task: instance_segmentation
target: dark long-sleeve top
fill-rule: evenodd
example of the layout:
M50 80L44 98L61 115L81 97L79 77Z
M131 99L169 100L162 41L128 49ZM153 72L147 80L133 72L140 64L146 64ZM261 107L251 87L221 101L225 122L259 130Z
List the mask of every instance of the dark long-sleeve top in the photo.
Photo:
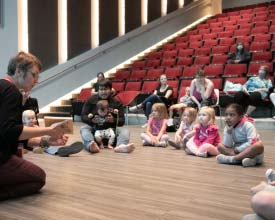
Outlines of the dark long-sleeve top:
M85 102L83 107L82 110L81 118L83 122L93 127L95 127L96 124L89 118L88 119L88 114L90 113L94 115L97 115L97 110L96 103L100 100L101 100L98 95L99 94L94 94ZM120 101L111 96L107 100L109 104L110 109L118 109L118 126L123 126L125 122L124 111L124 110L123 106ZM114 118L114 122L112 123L106 122L104 123L108 123L106 127L116 128L116 118Z
M15 85L4 79L0 79L0 162L2 163L8 160L12 156L10 155L16 154L18 145L19 138L23 130L22 115L22 95Z
M236 52L233 53L228 56L227 61L236 60L240 60L239 64L240 63L241 64L245 64L249 63L250 59L251 61L251 56L249 52L245 51L244 52L239 54Z

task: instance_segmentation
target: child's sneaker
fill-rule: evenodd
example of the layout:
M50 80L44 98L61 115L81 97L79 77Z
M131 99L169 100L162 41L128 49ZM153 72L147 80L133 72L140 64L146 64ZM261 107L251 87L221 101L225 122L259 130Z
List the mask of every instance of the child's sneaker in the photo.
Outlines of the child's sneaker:
M201 152L203 153L198 153L197 156L205 158L209 157L208 156L207 152Z
M273 169L268 169L265 174L265 176L267 180L268 183L270 183L274 181L275 181L275 172L274 174Z
M181 146L180 145L175 143L174 141L170 140L168 140L168 144L176 149L179 149L177 150L181 149Z
M152 144L144 140L142 140L143 147L144 146L150 146Z
M161 147L165 147L163 148L167 147L167 142L166 141L162 141L160 142L155 146Z
M167 121L167 126L169 127L174 125L172 117L171 119L170 117Z
M255 214L250 214L243 216L242 220L266 220L261 217Z
M133 106L129 108L130 113L131 112L135 112L133 113L138 112L139 109L141 109L137 106Z
M237 164L240 162L236 160L234 156L229 156L222 154L220 154L216 156L216 158L218 162L218 163L223 164Z
M33 149L33 153L38 154L42 154L44 151L45 150L41 147L34 147Z
M244 158L242 161L243 168L244 167L251 167L256 165L257 164L257 160L254 158Z
M147 128L148 124L149 123L146 123L140 127L144 128Z

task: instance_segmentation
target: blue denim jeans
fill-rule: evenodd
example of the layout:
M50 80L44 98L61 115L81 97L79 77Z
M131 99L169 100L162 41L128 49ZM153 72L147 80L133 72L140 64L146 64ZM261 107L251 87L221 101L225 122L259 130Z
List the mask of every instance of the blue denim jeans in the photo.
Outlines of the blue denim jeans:
M163 103L162 99L157 95L153 94L151 95L145 99L142 103L143 108L145 113L145 115L147 118L148 120L149 118L150 113L151 115L152 106L153 104L158 103Z

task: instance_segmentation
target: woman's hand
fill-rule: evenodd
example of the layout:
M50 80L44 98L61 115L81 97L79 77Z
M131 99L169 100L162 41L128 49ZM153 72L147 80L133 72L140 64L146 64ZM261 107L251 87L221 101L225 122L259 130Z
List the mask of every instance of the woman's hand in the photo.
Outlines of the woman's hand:
M246 87L243 87L243 92L247 94L248 95L250 95Z
M50 136L54 139L58 139L63 137L62 136L66 133L69 133L68 121L66 120L64 121L52 124L50 127L51 129L49 135Z

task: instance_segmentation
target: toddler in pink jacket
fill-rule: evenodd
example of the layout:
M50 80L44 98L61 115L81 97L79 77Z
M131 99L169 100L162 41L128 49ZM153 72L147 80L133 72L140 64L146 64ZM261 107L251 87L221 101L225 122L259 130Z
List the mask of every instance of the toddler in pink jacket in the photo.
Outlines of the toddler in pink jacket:
M190 154L202 157L207 157L208 155L215 156L219 154L218 149L217 151L217 146L220 142L220 138L218 126L215 123L215 112L213 108L204 106L200 109L198 113L198 120L199 124L195 126L195 135L187 142L185 151L189 154Z

